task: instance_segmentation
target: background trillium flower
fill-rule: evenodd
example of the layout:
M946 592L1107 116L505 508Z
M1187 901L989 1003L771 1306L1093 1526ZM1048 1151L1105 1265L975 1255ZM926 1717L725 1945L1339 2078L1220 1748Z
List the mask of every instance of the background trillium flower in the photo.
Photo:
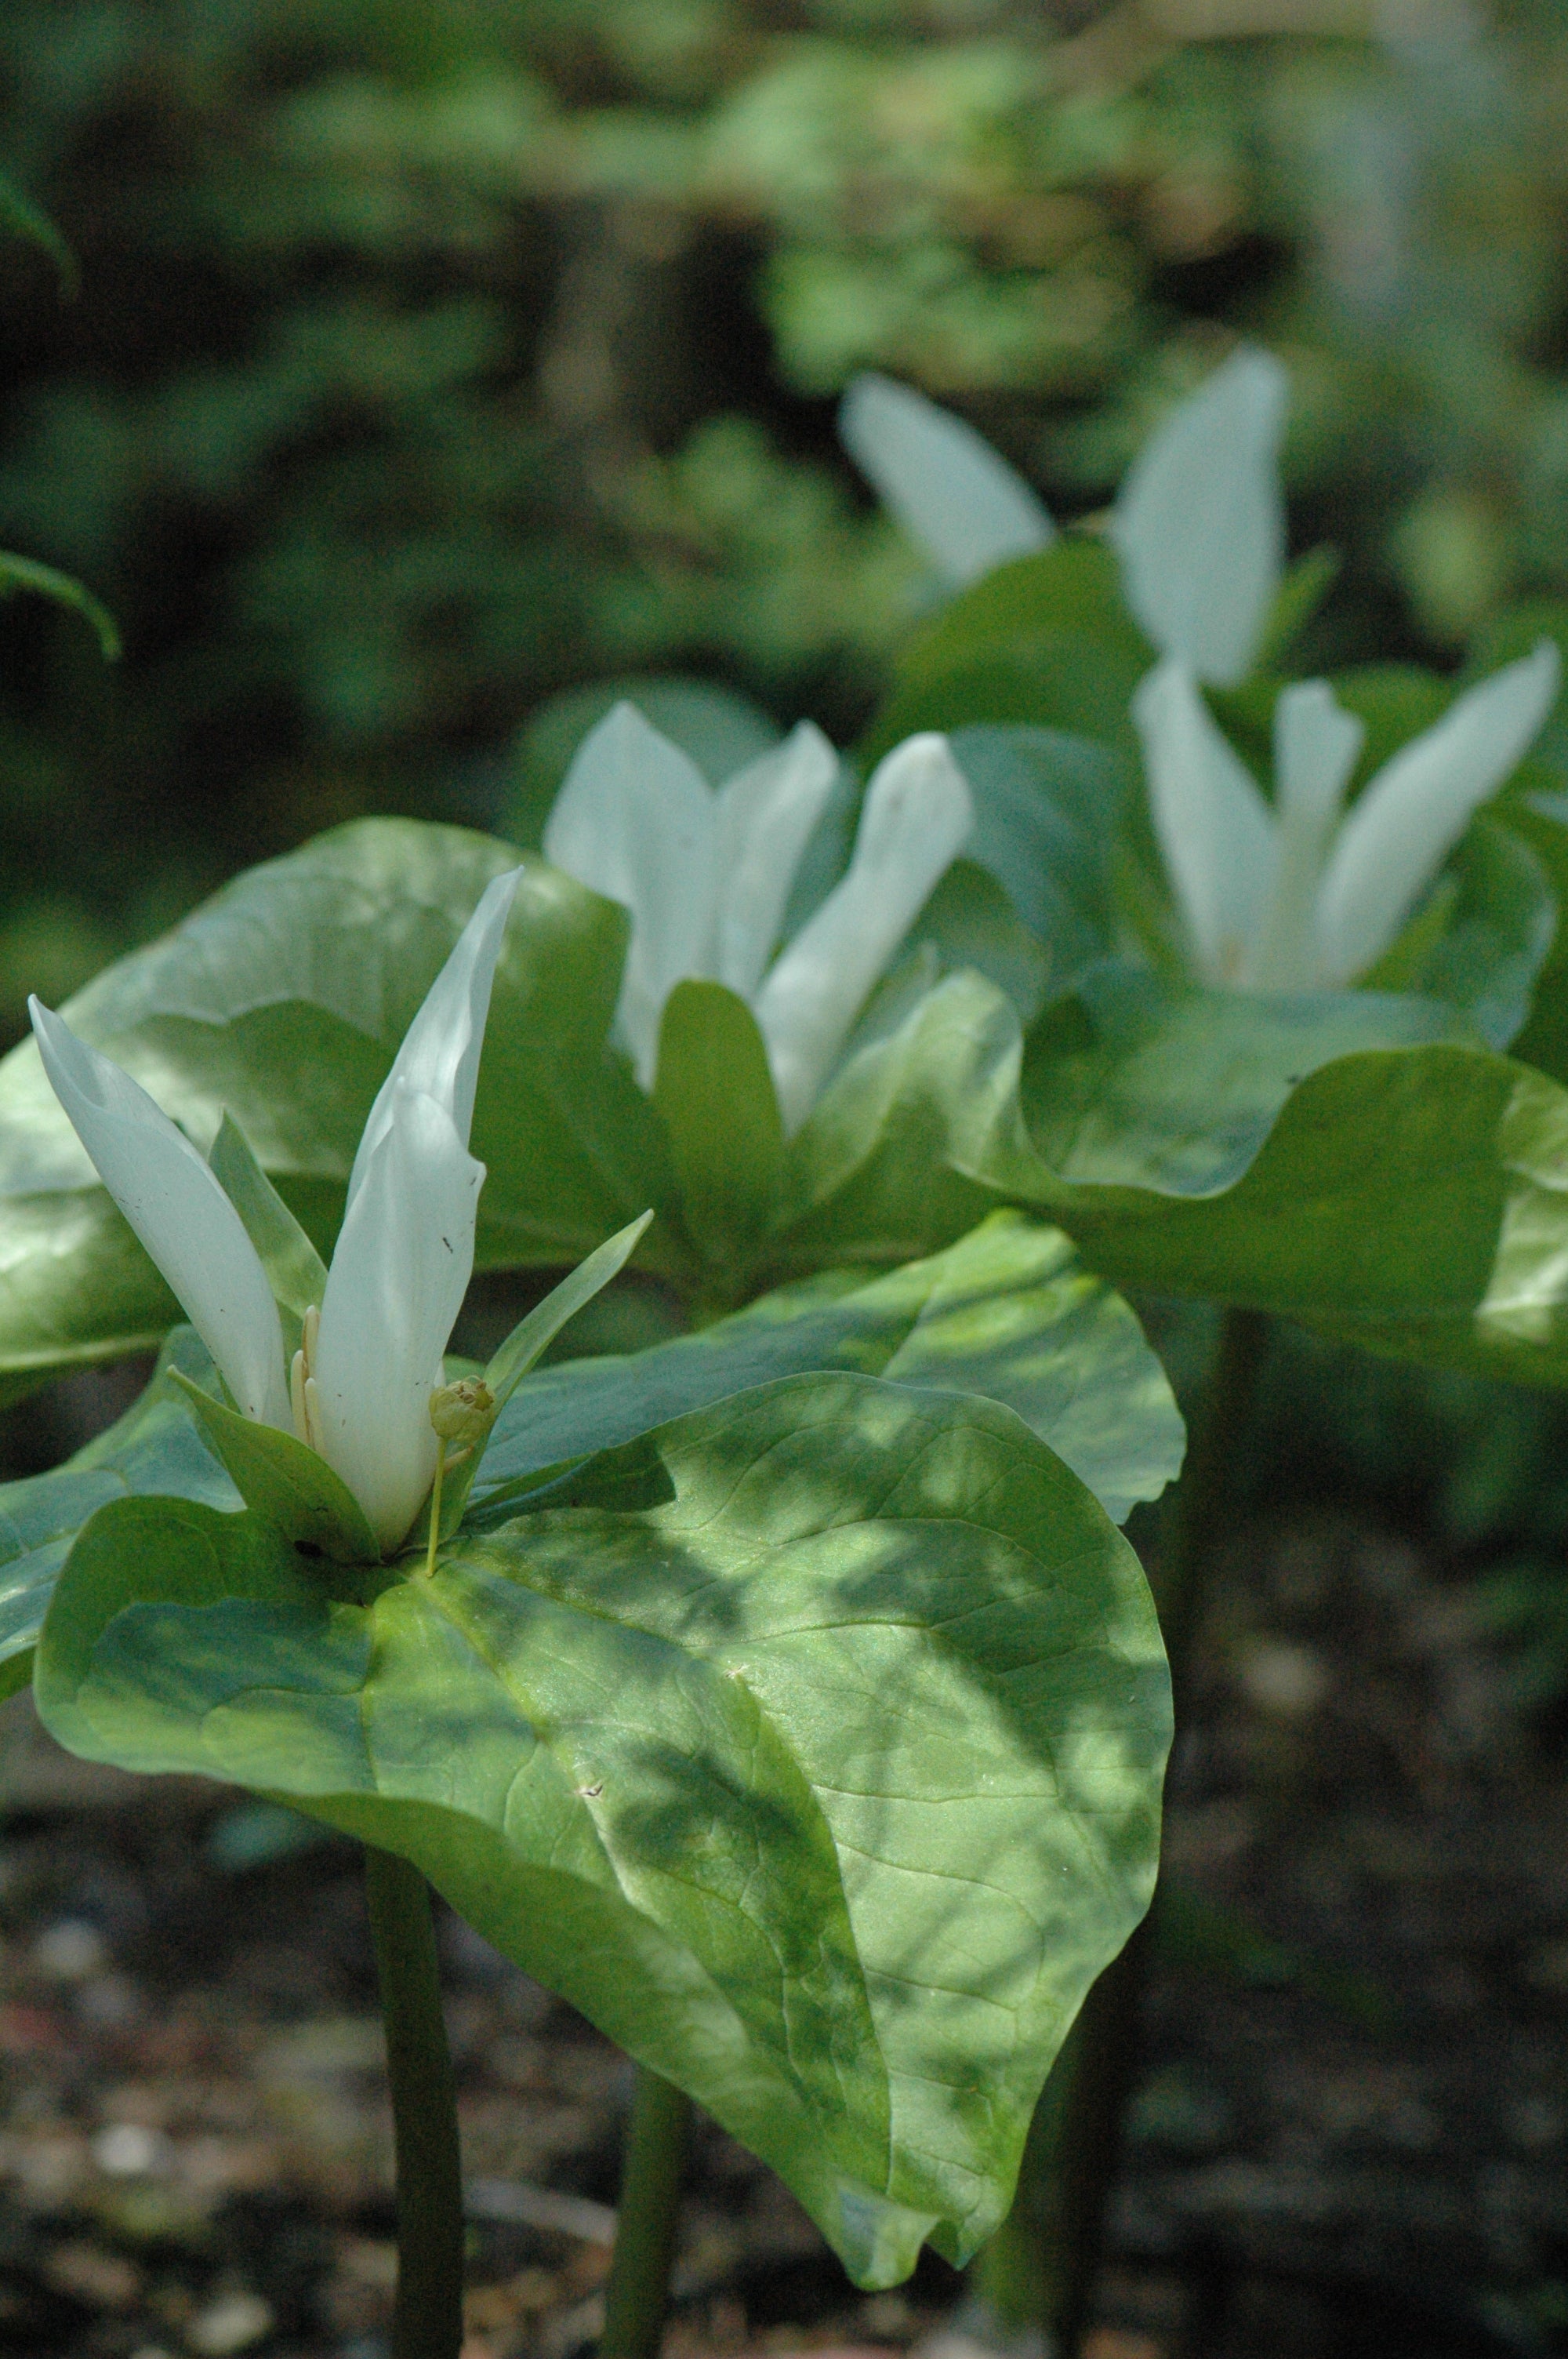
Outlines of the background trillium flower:
M384 1550L403 1541L430 1489L440 1444L429 1419L429 1401L472 1268L477 1201L485 1169L468 1153L481 1048L504 928L522 871L515 870L492 882L419 1009L370 1114L351 1176L345 1213L319 1311L309 1313L291 1388L278 1310L260 1259L232 1203L196 1148L136 1082L35 999L29 1003L35 1034L50 1083L110 1193L178 1298L244 1417L296 1433L318 1451L354 1495Z
M1279 361L1257 347L1242 346L1162 424L1131 463L1108 523L1128 604L1155 647L1215 685L1235 685L1255 660L1282 574L1285 518L1277 467L1288 392L1288 375ZM910 389L878 375L855 379L839 410L844 444L892 512L956 589L1005 562L1049 545L1055 536L1052 519L1029 485L970 427Z
M957 590L1010 560L1049 546L1057 535L1049 512L1022 477L969 425L914 389L879 374L867 372L854 378L839 408L838 430L845 447L900 525L924 549L946 582Z
M615 1025L645 1091L654 1086L663 1007L676 984L689 977L718 980L749 1003L764 1041L786 1132L805 1122L866 999L973 825L970 793L943 736L929 734L909 738L881 763L868 787L853 857L845 876L772 965L792 883L838 775L838 758L827 740L808 722L714 792L690 759L623 701L588 734L573 761L545 828L543 851L555 865L629 910L633 929Z
M1275 800L1271 807L1211 716L1188 667L1168 658L1140 683L1131 708L1143 746L1155 832L1198 971L1210 984L1284 993L1351 984L1388 949L1477 808L1502 784L1528 750L1556 699L1560 664L1555 645L1544 639L1534 651L1462 695L1441 720L1401 748L1370 779L1346 815L1344 801L1364 736L1361 723L1339 706L1327 681L1300 682L1282 690L1274 712Z

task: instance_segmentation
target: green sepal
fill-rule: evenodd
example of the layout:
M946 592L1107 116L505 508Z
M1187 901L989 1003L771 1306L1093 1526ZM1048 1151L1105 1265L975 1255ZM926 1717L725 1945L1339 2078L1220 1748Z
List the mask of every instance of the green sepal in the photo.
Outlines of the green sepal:
M1343 563L1338 550L1327 545L1321 545L1304 553L1288 567L1274 597L1251 668L1254 672L1270 672L1277 668L1304 627L1317 613L1339 577Z
M1507 1049L1525 1025L1558 927L1558 902L1542 863L1513 823L1515 814L1506 810L1473 820L1424 908L1419 910L1362 983L1363 989L1420 995L1460 1008L1489 1047Z
M73 1548L41 1639L36 1689L45 1725L75 1752L145 1771L181 1769L235 1781L412 1859L481 1935L570 2002L640 2061L683 2086L784 2177L862 2286L906 2276L924 2236L961 2263L1004 2215L1040 2083L1087 1988L1141 1915L1153 1882L1170 1695L1155 1616L1137 1560L1081 1484L998 1405L836 1374L798 1378L725 1399L598 1462L607 1495L645 1495L657 1471L659 1505L542 1512L445 1550L432 1580L392 1578L368 1603L332 1602L275 1527L171 1501L123 1501L99 1511Z
M309 1308L319 1308L325 1298L328 1269L308 1234L265 1173L239 1125L226 1110L209 1157L210 1165L235 1208L263 1265L276 1300L298 1326ZM289 1339L290 1350L297 1340L297 1334Z
M566 1324L623 1268L654 1215L650 1210L606 1241L563 1279L517 1324L484 1368L481 1381L492 1397L492 1429L522 1382ZM489 1444L488 1432L470 1447L444 1477L439 1538L448 1538L460 1523L469 1495ZM429 1527L427 1512L423 1526L427 1543Z
M245 1505L292 1545L314 1548L335 1561L351 1564L380 1563L383 1553L356 1499L324 1459L292 1434L245 1418L218 1400L176 1369L172 1379L185 1393Z
M557 1334L623 1268L654 1214L649 1210L601 1245L525 1315L499 1348L483 1370L483 1381L496 1400L498 1411L504 1408L520 1382L529 1374Z
M777 1208L784 1148L783 1121L762 1037L750 1008L739 995L716 981L690 979L677 983L663 1007L654 1101L666 1126L687 1229L707 1257L722 1264L741 1258L769 1224Z

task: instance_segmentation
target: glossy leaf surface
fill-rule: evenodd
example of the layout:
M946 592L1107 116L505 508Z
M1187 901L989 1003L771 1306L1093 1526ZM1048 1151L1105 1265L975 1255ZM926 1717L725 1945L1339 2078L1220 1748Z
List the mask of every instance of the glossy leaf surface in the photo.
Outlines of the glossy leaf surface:
M581 1470L577 1504L521 1518L444 1549L434 1580L393 1578L371 1604L330 1603L306 1561L258 1519L161 1499L107 1506L79 1539L49 1613L37 1680L45 1723L75 1751L143 1770L194 1769L259 1789L413 1858L474 1927L646 2063L683 2085L786 2179L863 2286L902 2278L926 2234L955 2260L971 2252L1005 2210L1033 2098L1084 1991L1142 1913L1152 1881L1170 1702L1157 1623L1136 1560L1082 1485L1007 1409L841 1375L770 1385L682 1419Z
M883 1275L843 1270L778 1290L714 1327L635 1354L572 1361L537 1372L498 1420L476 1489L476 1509L576 1454L618 1444L650 1424L781 1375L811 1369L846 1369L935 1391L981 1393L1011 1408L1071 1466L1119 1523L1137 1500L1155 1497L1180 1468L1184 1437L1164 1374L1128 1306L1087 1270L1061 1232L1003 1212L946 1252Z

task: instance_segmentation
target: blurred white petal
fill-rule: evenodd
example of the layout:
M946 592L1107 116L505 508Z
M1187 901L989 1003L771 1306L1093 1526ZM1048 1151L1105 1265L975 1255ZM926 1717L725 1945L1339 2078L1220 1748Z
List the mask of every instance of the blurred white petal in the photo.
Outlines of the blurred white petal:
M1338 704L1327 681L1295 684L1283 690L1274 707L1274 739L1278 864L1268 912L1251 954L1244 963L1242 980L1249 988L1282 992L1310 990L1322 981L1317 928L1318 892L1327 850L1365 735L1362 723Z
M1232 986L1240 979L1249 950L1260 932L1277 873L1278 851L1274 819L1250 774L1215 723L1184 665L1169 659L1146 675L1133 696L1131 712L1143 745L1153 826L1171 884L1202 973L1211 983Z
M644 1090L653 1088L663 1004L677 980L712 973L718 875L716 807L710 788L691 759L622 701L592 730L579 749L557 796L542 838L546 858L578 881L627 908L633 923L616 1021Z
M877 374L864 374L853 380L839 408L838 426L843 443L894 517L950 583L958 588L1008 560L1046 548L1056 536L1049 514L1024 480L969 425L911 388Z
M470 1155L446 1106L401 1081L393 1094L379 1141L368 1158L338 1241L323 1301L313 1364L321 1420L320 1451L353 1493L384 1549L404 1540L431 1486L438 1446L428 1415L429 1397L472 1270L476 1208L485 1168Z
M970 792L944 736L925 733L908 739L881 763L868 788L851 864L845 876L780 957L752 1003L768 1050L786 1132L799 1128L840 1053L860 1008L934 887L964 844L974 821Z
M1319 901L1319 930L1326 981L1346 984L1370 966L1399 933L1420 895L1479 806L1503 783L1527 752L1556 699L1560 662L1554 643L1543 639L1531 655L1507 667L1460 698L1443 719L1399 751L1369 782L1342 826L1327 864Z
M1285 523L1277 466L1290 380L1281 364L1261 350L1243 347L1155 432L1130 465L1116 506L1110 531L1120 554L1128 604L1160 653L1184 661L1201 679L1233 686L1251 669L1282 572Z
M767 752L730 778L718 796L718 919L715 971L719 980L744 997L755 992L777 941L788 897L807 841L832 791L838 771L838 754L819 728L804 721L782 745Z
M277 1310L264 1268L234 1208L199 1152L143 1090L114 1062L76 1038L62 1020L34 999L28 1005L48 1078L108 1190L201 1336L241 1412L248 1417L288 1430L292 1421L285 1376L282 1333Z
M357 1192L367 1160L386 1133L394 1094L403 1083L431 1096L446 1107L465 1147L470 1135L481 1053L493 982L508 918L523 872L519 867L496 877L486 889L412 1022L368 1117L350 1180L349 1202Z

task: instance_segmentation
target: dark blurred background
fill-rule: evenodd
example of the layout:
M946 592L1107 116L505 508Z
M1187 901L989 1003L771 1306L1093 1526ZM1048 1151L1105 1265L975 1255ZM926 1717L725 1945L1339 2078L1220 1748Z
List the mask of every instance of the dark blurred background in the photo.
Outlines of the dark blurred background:
M241 865L368 808L503 820L513 732L553 691L607 672L695 671L849 736L867 714L919 587L914 560L872 511L834 444L834 400L858 367L897 373L973 417L1067 514L1100 505L1155 411L1244 328L1278 346L1296 378L1289 465L1296 543L1336 542L1347 561L1314 653L1447 656L1521 592L1568 589L1568 396L1560 251L1568 171L1568 24L1527 4L1489 17L1447 0L1121 0L1108 8L962 0L8 0L0 25L0 166L55 217L81 261L81 294L62 301L47 255L15 238L0 244L0 542L81 575L122 619L127 658L108 671L79 621L19 600L0 635L0 1037L16 1033L25 987L56 996Z

